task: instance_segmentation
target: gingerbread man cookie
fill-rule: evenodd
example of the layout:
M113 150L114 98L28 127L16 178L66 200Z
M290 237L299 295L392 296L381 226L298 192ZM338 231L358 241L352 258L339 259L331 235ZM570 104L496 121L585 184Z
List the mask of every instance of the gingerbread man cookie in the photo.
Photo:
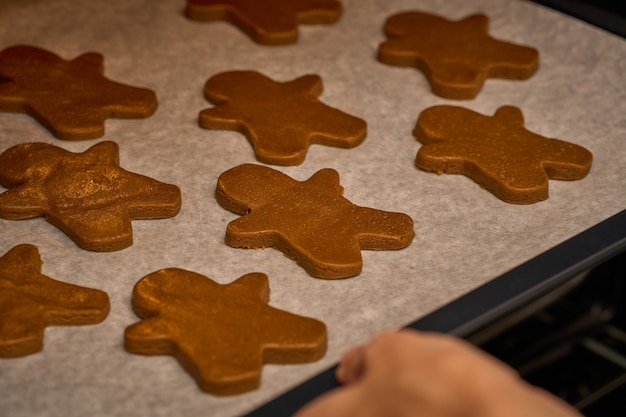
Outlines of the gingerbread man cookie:
M493 116L485 116L461 107L442 105L426 109L419 115L414 135L423 145L417 153L416 164L421 169L434 172L466 175L499 198L507 202L521 204L534 203L548 198L548 179L577 180L584 178L590 170L593 155L585 148L562 140L547 138L525 129L523 115L518 107L504 106L498 109Z
M117 144L113 142L100 142L83 153L75 154L55 146L43 143L30 143L13 146L0 155L0 185L10 189L0 195L0 218L15 220L45 216L46 220L61 229L81 248L94 251L116 251L132 245L132 232L131 219L150 219L172 217L178 213L181 202L180 190L176 186L165 184L150 178L123 170L119 165Z
M538 53L536 49L495 39L488 34L488 17L484 15L473 15L458 21L451 21L435 15L416 11L401 13L390 17L385 24L385 30L388 40L379 46L378 59L385 64L418 68L427 78L434 94L451 99L472 99L480 92L486 78L515 79L527 79L535 73L538 67Z
M218 20L227 21L236 26L257 43L267 45L276 45L294 43L298 38L298 24L331 24L338 20L342 12L342 7L340 2L336 0L194 0L187 0L187 5L185 13L188 18L199 21L214 21Z
M279 310L268 305L269 289L267 276L261 273L249 273L226 285L221 285L202 275L181 269L171 268L155 272L143 278L135 285L132 298L133 308L142 321L128 327L125 332L125 347L129 352L150 355L174 355L203 391L216 395L232 395L255 389L259 386L262 368L265 363L287 364L309 362L320 359L326 352L326 326L320 321Z
M41 274L42 262L37 247L26 244L16 246L0 258L0 357L17 357L34 353L43 349L44 327L54 325L72 325L95 324L104 320L109 313L109 299L106 293L101 291L61 282Z
M104 135L105 118L144 118L153 114L157 106L157 97L151 90L133 87L111 81L103 76L103 56L96 53L86 53L71 61L67 61L52 53L35 47L18 45L8 48L0 52L0 111L28 113L53 133L57 138L65 140L79 140L97 138Z
M257 72L251 71L230 71L215 75L205 83L205 97L216 106L202 111L199 116L199 125L208 129L224 129L240 131L246 136L253 146L258 160L265 163L279 165L298 165L303 162L310 144L318 144L346 148L351 148L358 145L365 139L367 126L365 121L324 104L317 98L322 92L322 81L318 75L306 75L287 82L277 82Z
M293 259L314 277L330 279L351 277L360 273L362 266L361 249L390 250L404 248L410 244L414 236L413 220L407 214L389 212L357 206L343 197L338 173L332 169L322 169L304 182L297 181L280 172L264 166L245 164L228 170L219 177L216 192L217 201L225 208L243 216L228 224L226 234L226 244L239 248L257 248L272 247L281 251L288 257Z

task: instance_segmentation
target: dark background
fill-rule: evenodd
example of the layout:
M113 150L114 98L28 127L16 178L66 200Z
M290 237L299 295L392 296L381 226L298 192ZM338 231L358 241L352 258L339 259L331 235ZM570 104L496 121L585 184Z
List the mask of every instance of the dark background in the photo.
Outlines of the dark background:
M626 38L626 0L533 0L536 3L542 4L575 17L613 33Z

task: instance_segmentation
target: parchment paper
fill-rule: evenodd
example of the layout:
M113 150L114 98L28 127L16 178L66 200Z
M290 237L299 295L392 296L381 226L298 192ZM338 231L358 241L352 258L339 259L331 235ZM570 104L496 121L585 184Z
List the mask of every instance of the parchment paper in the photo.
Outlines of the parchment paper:
M105 75L112 80L155 90L160 108L149 119L108 120L104 138L78 142L59 141L27 115L0 113L0 151L22 142L47 142L78 153L105 139L119 143L122 168L180 186L184 200L180 214L172 219L133 222L134 246L114 253L93 253L80 249L65 235L42 218L24 221L0 220L0 254L21 243L37 244L44 262L43 273L56 279L104 290L110 295L111 313L101 325L47 328L43 352L16 359L0 359L0 416L236 416L248 411L335 363L349 346L364 342L380 330L403 326L626 208L626 41L551 10L523 1L481 0L343 0L345 10L339 22L330 26L300 26L300 42L291 46L261 47L228 23L196 23L183 17L184 0L125 0L89 1L1 0L0 5L0 50L19 43L45 48L70 60L90 50L104 54ZM324 85L323 102L368 121L368 135L363 145L349 150L312 145L302 166L276 168L301 181L323 167L337 169L347 198L359 205L407 213L414 219L416 236L410 247L399 251L363 251L364 268L360 276L335 282L313 278L276 250L231 249L223 243L226 223L238 217L218 206L213 195L218 174L241 163L256 162L251 147L241 133L200 129L197 123L198 112L210 106L202 92L205 80L222 70L254 69L282 82L311 72L321 75ZM143 276L165 267L186 268L226 284L251 271L265 272L270 278L272 306L325 321L329 330L328 352L322 361L304 365L265 365L260 390L222 399L201 392L192 379L172 357L131 355L123 349L123 329L138 320L131 309L131 288ZM416 169L413 161L420 144L411 135L418 113L429 106L448 103L463 106L490 115L501 105L512 104L522 108L529 131L583 145L595 155L591 172L582 182L550 181L550 199L527 207L504 203L463 176L430 174ZM454 20L478 12L490 16L492 36L536 47L540 52L540 70L528 81L488 80L476 100L457 102L436 97L418 70L386 66L375 59L377 45L385 39L382 29L385 19L394 13L417 9L432 11Z

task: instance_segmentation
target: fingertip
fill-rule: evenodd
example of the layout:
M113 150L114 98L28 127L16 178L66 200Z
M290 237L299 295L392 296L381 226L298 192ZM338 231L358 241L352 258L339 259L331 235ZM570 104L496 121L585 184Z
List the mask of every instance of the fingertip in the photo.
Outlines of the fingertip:
M365 346L356 346L345 352L337 369L335 374L337 381L341 384L349 384L359 379L363 372L364 364L364 354Z

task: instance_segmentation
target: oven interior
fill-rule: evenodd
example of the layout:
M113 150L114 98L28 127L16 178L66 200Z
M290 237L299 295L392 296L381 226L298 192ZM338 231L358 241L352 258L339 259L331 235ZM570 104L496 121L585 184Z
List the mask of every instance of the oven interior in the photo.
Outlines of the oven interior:
M470 341L515 368L524 379L557 395L576 407L587 417L626 417L626 251L609 260L569 281L563 285L504 318L481 329L468 337Z

